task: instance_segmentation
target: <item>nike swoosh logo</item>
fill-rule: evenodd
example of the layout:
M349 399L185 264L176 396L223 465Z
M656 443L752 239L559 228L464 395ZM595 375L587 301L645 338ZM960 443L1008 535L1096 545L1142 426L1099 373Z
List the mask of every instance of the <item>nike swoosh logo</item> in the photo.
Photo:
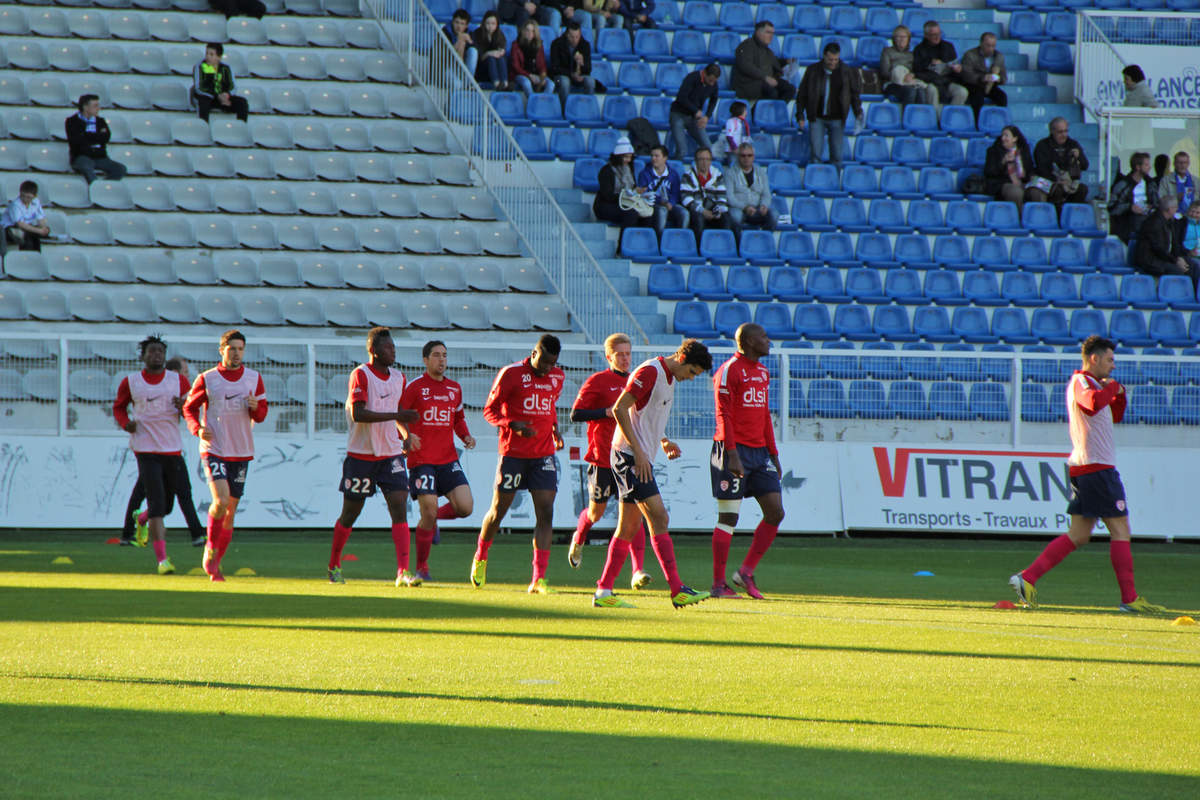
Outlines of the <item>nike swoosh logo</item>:
M231 395L226 394L228 395L225 395L225 399L234 399L238 397L238 395L237 394Z

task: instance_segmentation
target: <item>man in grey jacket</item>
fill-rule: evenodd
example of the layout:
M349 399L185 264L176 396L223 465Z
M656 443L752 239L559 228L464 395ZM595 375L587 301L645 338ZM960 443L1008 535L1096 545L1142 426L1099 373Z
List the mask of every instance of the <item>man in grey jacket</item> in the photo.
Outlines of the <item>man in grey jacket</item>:
M993 104L1002 107L1007 105L1007 95L999 86L1007 82L1007 76L1004 55L996 49L997 39L993 33L983 33L980 38L980 45L967 51L962 55L960 79L968 91L968 103L974 111L977 122L984 100L991 100Z
M737 151L737 164L728 170L725 177L726 201L728 205L729 224L739 242L742 229L748 225L771 231L776 227L777 215L771 206L772 198L765 167L755 165L755 151L753 145L747 142L740 145Z

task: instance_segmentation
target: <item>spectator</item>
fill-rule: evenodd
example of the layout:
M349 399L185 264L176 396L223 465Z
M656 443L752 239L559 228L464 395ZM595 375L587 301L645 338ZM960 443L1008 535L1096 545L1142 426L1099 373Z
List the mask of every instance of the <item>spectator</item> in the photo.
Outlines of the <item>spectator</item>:
M940 26L935 20L928 20L923 27L924 38L913 50L913 71L916 77L937 88L940 103L961 105L967 103L968 91L958 80L962 67L957 61L956 50L952 44L942 39Z
M619 13L624 19L624 27L631 31L631 36L637 28L655 28L657 23L650 17L656 7L655 0L619 0Z
M247 16L262 19L267 10L265 4L257 0L210 0L210 8L224 15L227 19L237 16Z
M1138 236L1133 265L1137 271L1157 277L1162 275L1173 274L1189 275L1192 267L1184 256L1183 243L1177 233L1177 226L1174 218L1178 203L1174 197L1160 199L1156 212L1147 216Z
M999 87L1007 82L1007 75L1004 55L996 50L997 39L994 33L983 33L980 38L979 45L965 52L962 57L960 77L968 92L967 102L972 107L977 121L985 100L990 100L996 106L1007 107L1007 94Z
M549 75L556 85L556 90L564 109L568 94L573 93L595 94L595 79L591 75L591 59L590 44L582 35L580 23L573 19L567 22L564 32L551 43L550 50Z
M1177 233L1181 242L1184 257L1187 261L1189 266L1189 273L1194 285L1194 291L1200 291L1200 236L1200 203L1194 203L1189 207L1186 215L1177 229Z
M721 72L719 64L712 62L702 69L691 73L685 77L669 111L669 121L674 148L674 157L682 161L687 158L686 132L701 147L712 148L705 130L709 119L716 107L718 95L717 82Z
M514 25L518 30L522 30L526 22L532 19L542 24L557 27L561 21L561 16L557 10L528 0L499 0L496 10L501 23Z
M1009 125L1004 127L997 139L988 149L986 153L984 172L987 193L1000 200L1015 202L1019 210L1026 199L1033 199L1029 185L1035 176L1034 163L1026 139L1016 126Z
M534 92L551 92L552 85L547 76L547 67L538 25L534 20L530 19L521 27L519 36L512 46L511 55L510 72L513 77L513 81L527 97Z
M605 28L621 28L624 24L625 18L619 13L620 5L619 0L576 0L579 4L579 13L588 13L592 16L594 30L599 30Z
M41 251L41 239L50 236L50 230L45 217L45 213L38 198L38 185L29 179L21 183L18 190L18 197L6 205L0 218L0 255L4 254L9 243L18 245L19 251Z
M1055 117L1048 125L1049 135L1038 142L1033 151L1035 171L1041 180L1037 181L1038 187L1031 190L1029 199L1041 202L1049 199L1060 211L1064 202L1083 203L1087 195L1087 187L1079 181L1081 173L1090 166L1082 146L1069 136L1069 122L1062 117Z
M1138 231L1147 217L1157 206L1158 201L1156 184L1148 178L1151 165L1150 154L1143 152L1136 152L1130 157L1131 172L1127 175L1118 175L1111 188L1108 209L1110 217L1110 232L1127 244Z
M729 107L729 118L726 122L719 146L719 152L714 151L714 156L720 159L722 155L727 156L728 163L732 163L741 144L752 141L750 126L747 119L748 111L746 104L740 101L735 101Z
M1171 163L1170 158L1165 153L1161 153L1154 157L1153 166L1153 180L1156 185L1160 184L1166 174Z
M805 71L798 90L796 112L798 126L802 131L808 124L813 161L819 159L824 143L828 137L828 161L841 169L845 138L844 126L848 114L852 109L856 120L856 131L862 128L864 115L861 100L861 90L857 73L840 62L840 44L831 41L824 48L822 60L809 66Z
M1126 90L1124 107L1135 107L1158 108L1159 105L1147 81L1143 70L1137 65L1129 65L1122 70L1124 85Z
M495 11L489 11L484 14L481 24L472 34L472 41L477 52L477 64L475 75L478 82L490 82L494 90L501 91L509 90L507 56L507 39L499 27L499 19Z
M469 31L470 15L465 9L459 8L454 11L449 24L445 25L442 30L458 57L465 65L471 76L475 75L479 55Z
M880 57L880 75L885 95L903 105L916 102L939 106L937 89L917 78L913 72L914 55L909 48L911 40L911 32L905 25L895 27L892 36L892 44L882 50Z
M725 184L730 227L739 241L742 229L746 226L752 226L772 231L776 228L777 215L772 206L772 197L765 167L755 165L755 150L752 143L744 142L737 149L737 166L732 168L726 173Z
M731 77L731 86L736 96L745 100L772 99L790 100L796 95L796 88L782 77L785 61L776 56L770 47L774 34L774 25L769 21L760 21L755 26L753 35L739 44L735 51L733 71Z
M1196 198L1194 177L1189 173L1190 157L1186 152L1180 151L1174 155L1174 171L1166 175L1158 182L1157 192L1160 199L1173 197L1177 200L1178 208L1177 217L1185 216Z
M608 161L600 170L598 176L599 188L593 202L593 212L596 219L616 224L622 230L631 227L638 227L641 223L641 217L634 209L622 209L620 201L622 191L634 191L635 183L631 166L633 155L633 147L627 138L623 137L618 140Z
M235 114L238 120L246 122L248 118L248 101L244 98L233 94L234 80L230 67L221 60L223 56L223 45L219 43L206 44L205 58L192 69L194 82L191 92L192 99L196 103L199 117L207 123L211 111L215 110Z
M73 169L83 175L89 185L96 180L96 170L103 171L109 180L119 180L126 174L126 166L107 157L106 147L111 135L107 122L99 116L100 106L98 95L84 93L77 102L78 113L65 119L65 130L68 142L70 163Z
M724 228L727 223L727 213L726 192L721 172L712 163L712 154L709 147L700 147L695 154L694 165L686 170L681 179L681 198L689 213L691 227L698 243L705 228Z
M679 174L669 165L666 146L656 144L651 150L650 163L638 174L636 182L636 190L646 195L654 204L654 212L651 218L652 225L661 240L662 232L666 227L683 228L688 222L688 214L681 202L681 180Z

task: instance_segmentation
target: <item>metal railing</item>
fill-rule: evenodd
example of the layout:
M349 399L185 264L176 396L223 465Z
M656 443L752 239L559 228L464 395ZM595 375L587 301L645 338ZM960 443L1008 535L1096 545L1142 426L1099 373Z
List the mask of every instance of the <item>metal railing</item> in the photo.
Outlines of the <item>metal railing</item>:
M532 167L425 5L418 0L363 0L405 63L413 80L423 89L465 154L488 191L515 228L520 239L550 279L589 341L600 342L612 331L624 331L641 343L650 341L639 323Z
M1200 110L1174 109L1127 108L1119 105L1102 107L1097 115L1100 128L1100 151L1103 157L1099 165L1100 179L1105 187L1110 187L1116 176L1115 169L1126 173L1130 168L1130 156L1136 152L1147 152L1151 154L1186 152L1194 162L1200 161L1200 151L1197 144L1200 140Z
M1099 20L1111 20L1115 26L1115 17L1122 16L1121 11L1115 13L1087 10L1078 12L1075 58L1074 97L1092 114L1098 116L1102 107L1123 103L1125 93L1121 72L1126 64L1104 30Z

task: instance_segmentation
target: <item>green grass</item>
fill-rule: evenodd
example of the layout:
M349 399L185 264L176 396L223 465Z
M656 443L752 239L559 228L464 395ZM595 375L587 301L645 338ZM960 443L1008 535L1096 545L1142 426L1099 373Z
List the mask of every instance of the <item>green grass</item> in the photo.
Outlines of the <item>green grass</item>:
M1116 590L1104 543L1082 548L1040 583L1042 610L993 611L992 603L1011 598L1005 579L1036 556L1040 544L1019 541L781 540L757 572L769 602L713 601L677 612L671 608L651 555L655 583L631 611L592 610L588 598L605 549L589 547L579 573L566 567L566 547L555 546L549 576L559 595L528 597L529 547L525 536L505 537L493 548L485 590L466 587L471 537L451 534L433 553L434 585L396 590L391 543L382 534L354 534L344 587L324 583L328 536L239 533L225 563L228 583L213 586L200 576L156 576L150 551L104 545L96 535L0 534L0 797L477 798L684 798L696 796L894 798L1200 798L1200 627L1171 626L1178 613L1200 617L1200 548L1136 544L1138 589L1173 612L1162 619L1115 614ZM696 538L676 540L682 574L696 587L711 582L707 542ZM174 533L170 553L182 573L199 564L199 554ZM737 537L733 563L743 555L749 537ZM249 566L259 577L234 578L234 569ZM52 565L63 554L75 564Z

